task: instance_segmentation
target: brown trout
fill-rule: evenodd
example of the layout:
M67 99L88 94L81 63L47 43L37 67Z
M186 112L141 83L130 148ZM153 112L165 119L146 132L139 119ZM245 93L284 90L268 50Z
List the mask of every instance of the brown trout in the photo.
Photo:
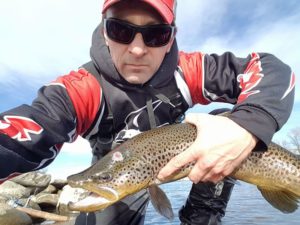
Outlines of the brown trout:
M196 137L196 127L190 124L182 123L183 124L170 125L150 130L140 134L122 144L113 150L100 160L89 168L80 173L68 177L68 183L73 187L79 187L94 193L81 201L69 204L70 210L84 211L86 212L104 209L127 196L135 193L143 189L148 189L149 195L153 205L160 213L169 219L173 217L172 209L169 201L165 194L158 186L159 182L156 177L160 169L173 157L188 148L194 141ZM230 176L230 177L256 185L266 200L274 207L285 213L290 213L295 211L298 207L298 203L300 196L300 156L291 153L275 143L271 143L268 147L268 151L263 152L253 152ZM191 163L163 182L171 182L186 177L194 164Z

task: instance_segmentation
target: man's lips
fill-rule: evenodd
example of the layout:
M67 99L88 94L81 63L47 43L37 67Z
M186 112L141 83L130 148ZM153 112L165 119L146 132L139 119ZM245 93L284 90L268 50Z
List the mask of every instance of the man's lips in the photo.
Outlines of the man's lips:
M139 69L144 68L149 66L145 64L131 64L129 63L124 65L130 68L134 68Z

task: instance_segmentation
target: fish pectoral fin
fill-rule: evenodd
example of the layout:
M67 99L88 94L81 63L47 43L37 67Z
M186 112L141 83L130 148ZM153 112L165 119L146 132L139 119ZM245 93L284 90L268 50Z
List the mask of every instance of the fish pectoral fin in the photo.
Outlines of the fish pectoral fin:
M148 189L148 191L150 198L152 204L155 209L163 216L171 220L174 218L174 215L170 201L166 195L163 190L156 185L151 185Z
M264 187L258 187L263 197L274 207L284 213L291 213L298 209L298 204L300 196L295 195L295 194L284 190L274 189L268 189Z

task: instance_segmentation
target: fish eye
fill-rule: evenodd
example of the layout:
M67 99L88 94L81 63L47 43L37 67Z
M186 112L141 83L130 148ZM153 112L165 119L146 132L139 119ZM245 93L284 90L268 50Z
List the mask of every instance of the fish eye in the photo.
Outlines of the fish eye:
M112 180L112 175L108 173L103 173L100 175L100 179L105 180L107 181Z
M111 181L113 178L112 174L107 172L103 172L101 173L97 173L93 175L90 176L90 179L94 181Z
M93 180L97 180L108 181L112 180L112 175L108 173L100 173L98 174L92 175L91 178Z

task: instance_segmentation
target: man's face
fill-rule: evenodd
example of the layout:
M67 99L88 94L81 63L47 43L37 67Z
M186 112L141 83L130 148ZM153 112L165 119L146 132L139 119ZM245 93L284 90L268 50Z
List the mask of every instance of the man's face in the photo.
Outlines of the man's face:
M122 44L112 40L107 37L106 31L104 31L105 39L110 51L111 56L115 66L122 77L130 83L137 84L144 84L153 76L160 66L165 56L165 54L169 52L173 42L172 38L168 44L160 47L150 47L146 46L141 33L137 33L131 43L127 44ZM163 24L161 16L149 6L139 1L135 2L134 6L131 4L121 2L107 10L106 18L114 18L125 21L132 24L140 26L146 25Z

